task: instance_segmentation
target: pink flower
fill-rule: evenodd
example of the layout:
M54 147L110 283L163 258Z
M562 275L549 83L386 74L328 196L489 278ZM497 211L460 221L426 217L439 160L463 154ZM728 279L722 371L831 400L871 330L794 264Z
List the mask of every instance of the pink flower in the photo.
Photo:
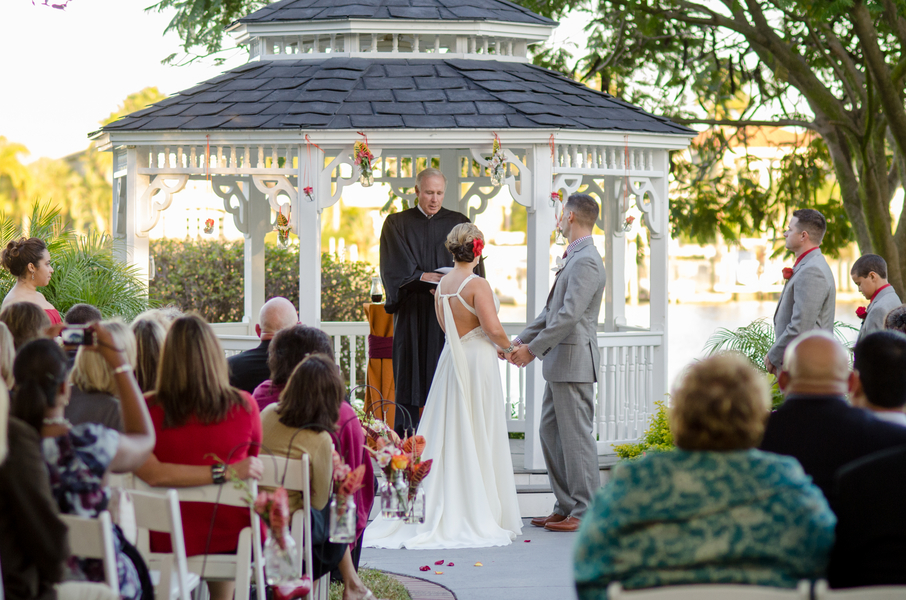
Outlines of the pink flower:
M484 241L479 238L473 238L473 254L476 256L480 256L484 247Z
M263 516L268 513L268 505L271 500L270 495L264 491L260 491L254 503L254 509L259 515Z

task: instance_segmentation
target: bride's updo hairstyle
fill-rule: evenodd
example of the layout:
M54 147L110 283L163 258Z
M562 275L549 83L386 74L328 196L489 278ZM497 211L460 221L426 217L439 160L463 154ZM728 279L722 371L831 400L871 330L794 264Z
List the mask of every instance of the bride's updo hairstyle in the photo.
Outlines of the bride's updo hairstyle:
M27 273L29 263L37 265L47 248L46 244L42 239L34 237L30 238L23 237L18 240L10 241L2 252L0 258L4 267L14 276L18 278L24 277Z
M482 232L473 223L463 223L454 227L447 237L445 244L446 248L451 252L456 262L472 263L476 256L481 254L481 250L484 245L484 237ZM475 241L479 241L478 246L478 251L475 253Z

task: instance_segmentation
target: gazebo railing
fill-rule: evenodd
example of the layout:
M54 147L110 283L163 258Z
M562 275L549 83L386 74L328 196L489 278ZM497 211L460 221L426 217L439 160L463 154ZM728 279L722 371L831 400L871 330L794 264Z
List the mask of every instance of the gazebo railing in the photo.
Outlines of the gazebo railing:
M596 395L595 431L598 438L598 454L611 454L614 445L636 441L648 427L654 404L654 374L665 367L656 364L665 353L656 351L663 346L663 333L633 329L614 333L598 332L598 342L601 358ZM336 361L341 367L349 388L365 383L367 360L366 340L370 329L366 322L321 322L322 329L331 337ZM506 404L507 427L509 432L525 432L526 388L525 370L500 360L500 366ZM230 333L228 325L214 325L226 354L231 355L256 346L260 343L257 337ZM504 328L510 337L517 335L525 326L520 323L505 323Z

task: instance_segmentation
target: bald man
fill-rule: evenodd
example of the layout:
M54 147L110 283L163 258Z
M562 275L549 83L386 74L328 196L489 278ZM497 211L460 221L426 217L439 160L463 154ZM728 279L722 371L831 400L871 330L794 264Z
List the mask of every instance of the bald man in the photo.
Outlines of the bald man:
M281 329L298 324L298 314L294 305L284 297L274 297L266 302L262 307L259 314L259 323L255 326L256 333L261 341L257 347L232 356L228 360L230 375L230 384L251 394L258 385L270 378L270 374L267 362L269 344L274 335Z
M906 444L906 428L879 420L867 411L849 406L844 396L853 388L855 378L849 367L848 352L831 334L821 330L814 330L799 337L786 348L778 382L786 400L770 415L760 449L794 457L822 490L833 508L833 479L836 471L846 464L874 452Z

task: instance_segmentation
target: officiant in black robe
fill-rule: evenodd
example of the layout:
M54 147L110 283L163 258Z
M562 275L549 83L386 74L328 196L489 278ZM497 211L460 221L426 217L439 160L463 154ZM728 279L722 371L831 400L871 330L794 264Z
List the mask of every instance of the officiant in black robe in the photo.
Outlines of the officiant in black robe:
M380 272L386 294L385 311L393 316L394 329L392 354L396 404L407 410L413 421L407 424L403 411L396 411L394 428L401 436L407 428L418 428L419 408L424 406L445 339L436 316L433 293L442 275L435 269L454 266L453 257L444 245L447 235L457 224L470 222L465 215L442 207L446 181L442 171L430 168L417 173L416 182L417 206L388 216L383 225L380 242Z

